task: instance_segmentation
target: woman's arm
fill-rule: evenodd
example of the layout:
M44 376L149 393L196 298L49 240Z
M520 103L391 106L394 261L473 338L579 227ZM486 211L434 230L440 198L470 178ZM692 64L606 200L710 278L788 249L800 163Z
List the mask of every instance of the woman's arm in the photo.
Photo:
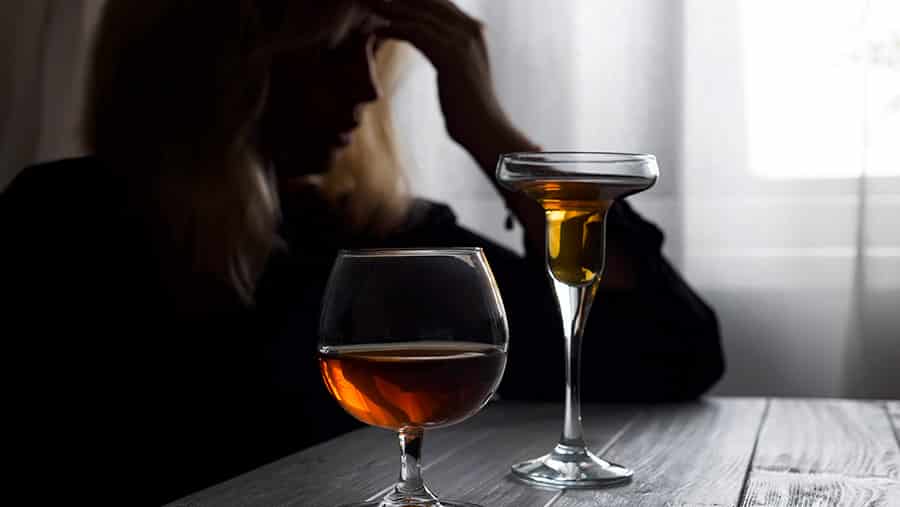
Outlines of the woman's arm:
M709 390L721 376L724 366L717 321L714 314L666 262L660 253L661 237L652 225L642 220L626 206L611 211L610 233L617 236L630 229L643 229L643 233L629 230L637 241L624 242L628 251L640 259L636 288L611 290L598 294L585 330L582 359L583 400L588 401L676 401L696 398ZM457 225L450 210L442 206L432 206L432 211L417 229L391 239L391 247L479 246L483 248L500 288L510 327L509 359L500 392L503 398L554 401L562 400L564 372L562 325L554 296L544 273L543 259L520 257L493 242Z
M661 234L621 202L610 212L608 232L635 266L634 286L598 292L584 332L582 356L583 400L588 401L672 401L693 399L705 393L720 379L725 367L716 315L691 289L663 257L661 251ZM501 394L508 398L558 400L562 398L563 360L562 326L553 294L543 272L542 259L515 260L497 253L496 248L485 248L500 285L509 319L511 337L510 358Z

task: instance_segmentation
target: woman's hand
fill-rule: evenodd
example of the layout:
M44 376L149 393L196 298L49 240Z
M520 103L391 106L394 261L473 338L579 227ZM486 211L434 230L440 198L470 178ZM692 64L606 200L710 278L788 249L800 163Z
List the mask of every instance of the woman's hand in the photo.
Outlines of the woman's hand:
M378 31L380 36L409 41L432 62L437 71L439 96L448 134L477 159L484 157L483 151L493 151L489 143L500 135L507 136L514 130L495 95L482 24L465 13L448 0L362 0L376 13L390 23ZM491 165L496 162L496 154L491 154Z
M524 227L527 241L538 251L542 251L544 242L544 218L542 209L534 202L520 194L511 192L497 184L494 172L499 157L502 153L541 150L513 126L500 105L494 90L482 24L466 14L449 0L359 0L390 23L379 31L380 36L409 41L428 58L437 70L439 96L448 134L471 154L487 177L492 182Z

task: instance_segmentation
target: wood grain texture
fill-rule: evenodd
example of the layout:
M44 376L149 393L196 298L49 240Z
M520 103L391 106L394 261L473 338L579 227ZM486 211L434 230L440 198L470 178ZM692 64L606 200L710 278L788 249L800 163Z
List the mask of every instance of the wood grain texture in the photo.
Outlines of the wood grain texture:
M857 506L878 507L893 507L900 506L900 482L885 478L868 478L850 477L834 474L801 474L763 470L753 471L745 496L743 506L790 507L800 506L807 507L853 507Z
M890 422L881 403L875 402L839 400L807 400L773 399L768 416L761 432L753 469L802 474L832 473L855 477L884 477L894 479L900 478L900 455Z
M548 451L555 443L561 427L562 409L559 405L541 405L504 402L488 408L469 421L447 429L426 433L423 459L426 481L441 496L485 504L491 507L545 505L557 492L531 488L513 481L509 476L509 467L515 461L534 457ZM176 502L174 506L279 506L328 507L378 496L395 481L399 471L399 456L395 437L384 430L364 429L306 450ZM627 405L591 409L589 437L600 443L610 439L631 419L638 409Z
M557 442L562 426L563 410L560 405L541 405L537 406L511 406L516 410L507 410L508 417L497 426L493 436L463 450L441 466L429 471L427 478L438 493L450 499L457 499L492 507L519 507L532 506L543 507L560 492L553 490L533 488L513 479L510 470L511 464L546 454ZM619 434L621 429L639 412L635 406L594 405L584 411L586 439L600 446L605 445Z
M362 493L373 490L374 486L358 479L359 475L387 478L393 441L388 433L368 429L353 432L347 436L355 442L355 449L351 449L338 439L326 442L299 454L290 456L228 481L175 502L173 506L245 506L302 505L302 501L314 501L326 497L332 489L356 489Z
M896 438L898 442L898 445L900 445L900 401L886 402L886 409L892 422Z
M865 402L830 400L771 400L751 399L717 398L695 403L652 406L584 406L586 435L595 449L609 447L605 456L637 470L631 484L606 490L561 492L532 488L511 479L509 465L548 451L558 437L562 414L560 406L501 402L463 424L426 434L424 458L426 480L442 496L480 503L486 507L635 506L730 506L900 506L900 402ZM172 504L180 506L283 506L328 507L373 497L392 484L398 473L398 450L395 436L385 430L365 429L319 445Z
M267 507L274 506L331 507L343 503L363 500L393 483L399 474L399 449L396 434L385 430L370 428L356 431L342 437L315 446L173 503L173 506L217 506ZM479 429L484 425L492 427L497 425L490 421L503 418L503 412L490 407L468 421L450 428L426 433L423 460L426 468L446 459L456 451L461 440L490 436Z
M900 506L900 451L885 406L878 402L830 400L773 400L759 439L743 503L744 507L765 505L788 506Z
M695 403L664 406L651 409L641 415L616 444L606 453L606 457L618 463L635 468L635 477L629 485L597 491L569 490L554 503L552 507L613 506L711 506L737 506L766 404L763 399L711 399Z

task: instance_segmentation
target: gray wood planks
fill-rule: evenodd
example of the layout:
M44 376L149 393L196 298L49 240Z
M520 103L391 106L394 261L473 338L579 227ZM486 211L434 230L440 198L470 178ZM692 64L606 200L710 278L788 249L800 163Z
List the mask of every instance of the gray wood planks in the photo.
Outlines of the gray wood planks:
M600 491L555 491L532 488L514 481L509 474L510 463L546 452L555 442L562 422L560 406L500 402L464 424L426 434L424 460L426 481L442 496L480 503L488 507L529 506L707 505L780 506L900 506L900 402L774 399L766 406L766 400L729 398L677 405L643 406L585 406L585 430L594 449L609 447L606 457L636 469L635 479L628 485ZM322 444L176 502L180 506L282 506L329 507L374 496L392 484L398 473L398 451L395 437L388 431L368 429Z
M423 459L425 480L440 496L482 503L493 507L545 505L557 492L530 488L509 478L509 467L515 461L534 457L549 450L556 443L562 420L562 408L558 405L540 405L503 402L466 422L448 429L426 432ZM178 506L284 506L328 507L378 496L395 481L399 471L399 453L395 437L385 430L364 429L306 450L174 503ZM626 406L591 407L588 437L597 442L609 441L633 416L638 408Z
M172 506L221 506L264 507L275 506L330 507L347 502L360 501L380 491L395 481L399 473L399 449L396 435L386 430L367 428L318 445L173 503ZM470 420L453 427L426 433L423 454L424 466L429 467L453 454L462 439L470 434L483 435L479 428L483 425L491 426L490 420L504 417L502 412L490 407Z
M712 399L695 403L655 407L643 413L620 439L605 453L608 459L635 469L635 476L630 484L605 490L591 491L568 490L552 505L574 507L603 505L608 506L713 505L730 506L737 505L766 404L763 399Z
M890 420L882 403L873 402L830 400L797 400L777 399L772 401L768 416L761 431L744 498L744 506L889 506L900 505L900 452Z
M762 470L753 470L743 506L790 507L798 506L809 507L852 507L857 506L880 507L892 507L900 505L900 484L895 480L884 478L866 478L850 477L834 474L811 474L800 477L793 473Z
M356 489L362 493L375 487L357 476L387 477L389 456L394 449L393 442L388 433L372 429L354 431L348 436L355 442L352 448L339 439L329 441L297 454L288 457L173 503L176 506L247 506L302 505L306 501L314 501L327 496L332 489Z
M518 482L511 476L510 467L513 463L546 454L557 442L562 426L563 410L560 405L512 406L507 412L508 417L496 427L500 430L491 437L459 453L439 467L429 471L428 479L436 491L450 499L457 499L492 507L507 507L544 506L557 495L559 491L534 488ZM604 445L619 434L620 430L632 419L639 409L633 406L594 406L585 411L585 436L589 441Z

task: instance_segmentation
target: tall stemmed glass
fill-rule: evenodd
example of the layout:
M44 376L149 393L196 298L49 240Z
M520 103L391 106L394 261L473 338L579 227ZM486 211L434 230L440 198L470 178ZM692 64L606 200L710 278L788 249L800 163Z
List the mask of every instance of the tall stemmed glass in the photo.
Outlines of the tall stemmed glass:
M332 270L324 298L320 327L319 358L323 378L329 392L347 412L364 423L398 432L402 456L400 478L393 489L381 500L352 504L357 507L478 507L471 504L437 499L422 480L420 463L424 429L440 428L463 421L478 412L493 395L505 370L508 334L506 314L493 276L481 248L347 251L341 252Z
M552 286L557 298L562 319L566 366L565 411L562 435L554 449L548 455L513 465L513 473L522 480L546 486L565 488L587 488L604 486L628 480L634 472L629 469L606 461L589 451L584 441L580 405L580 355L583 329L604 268L605 248L605 221L608 210L616 199L645 190L655 184L658 174L656 159L653 155L595 152L545 152L508 154L501 157L497 170L497 178L504 187L522 192L542 205L546 221L546 261ZM598 387L615 389L615 385Z

